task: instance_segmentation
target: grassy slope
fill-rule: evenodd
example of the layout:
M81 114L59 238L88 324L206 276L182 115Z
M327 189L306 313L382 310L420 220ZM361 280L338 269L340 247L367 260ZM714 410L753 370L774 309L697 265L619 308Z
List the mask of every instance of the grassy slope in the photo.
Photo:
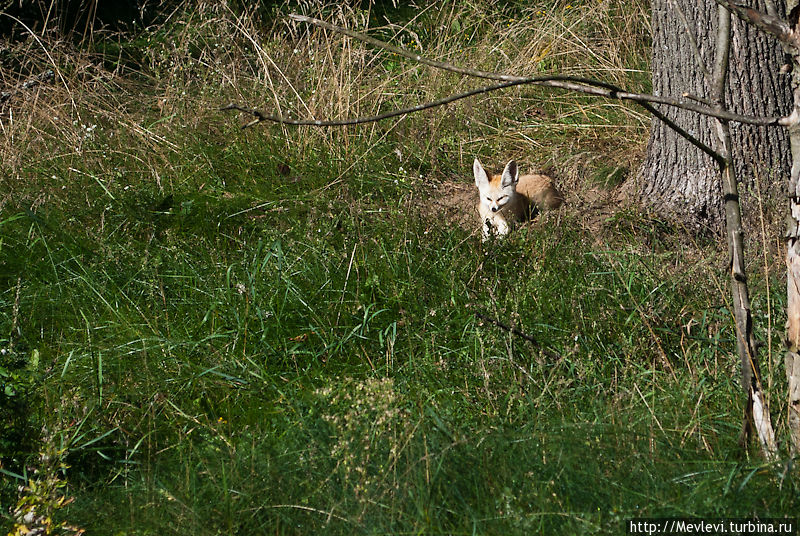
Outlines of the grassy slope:
M351 116L452 93L468 83L375 54L353 43L256 23L217 7L216 11L184 13L135 41L104 45L101 55L48 45L63 81L13 101L16 122L5 125L0 256L0 334L6 334L3 371L17 375L1 409L16 420L4 428L3 468L16 475L35 467L76 501L50 510L59 518L101 534L338 533L447 534L618 533L625 518L667 515L780 516L798 511L797 482L756 459L743 458L736 444L741 408L721 253L711 244L697 244L635 210L620 210L600 227L585 225L584 193L620 168L632 167L646 135L646 122L633 110L613 104L525 89L474 100L399 122L343 131L261 127L241 132L234 118L213 111L218 104L242 98L324 116ZM438 57L513 72L563 71L600 76L637 88L646 62L644 12L608 0L493 12L483 5L425 11L396 39ZM473 154L496 164L519 154L528 166L555 165L572 196L572 207L531 224L502 243L482 245L475 235L423 210L432 187L457 174L466 182ZM49 65L33 40L9 52L22 73ZM476 310L514 324L537 339L548 352L475 319ZM358 27L368 16L362 11L325 12ZM766 311L765 276L755 274L755 305ZM2 487L3 506L16 502L16 480L10 476ZM773 281L772 309L781 310L780 286ZM52 457L71 466L60 473Z

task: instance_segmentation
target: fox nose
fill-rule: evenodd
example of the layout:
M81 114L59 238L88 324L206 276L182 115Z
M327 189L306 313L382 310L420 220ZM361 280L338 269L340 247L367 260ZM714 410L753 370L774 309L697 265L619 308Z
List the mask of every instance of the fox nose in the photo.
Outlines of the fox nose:
M497 207L493 207L491 208L492 212L496 212L500 209Z

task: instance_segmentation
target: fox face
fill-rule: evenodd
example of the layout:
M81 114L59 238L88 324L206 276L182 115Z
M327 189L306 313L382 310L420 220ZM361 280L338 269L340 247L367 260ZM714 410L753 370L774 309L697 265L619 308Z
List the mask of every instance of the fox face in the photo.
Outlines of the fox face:
M474 161L473 168L475 183L479 191L481 205L487 213L496 213L500 211L511 201L516 197L516 186L519 180L519 172L516 162L512 160L506 166L501 175L490 178L477 157Z
M492 235L500 237L507 235L515 222L525 221L532 216L531 209L558 209L564 202L564 196L555 186L551 177L541 174L528 174L520 176L517 164L512 160L508 162L502 174L490 176L476 157L473 166L475 182L478 189L480 198L477 208L482 222L484 242Z
M487 240L493 234L504 236L510 232L510 222L516 219L521 209L520 196L516 190L519 179L518 167L513 160L508 163L501 175L489 176L477 158L476 158L473 165L475 183L479 191L478 211L481 218L483 231L483 241Z

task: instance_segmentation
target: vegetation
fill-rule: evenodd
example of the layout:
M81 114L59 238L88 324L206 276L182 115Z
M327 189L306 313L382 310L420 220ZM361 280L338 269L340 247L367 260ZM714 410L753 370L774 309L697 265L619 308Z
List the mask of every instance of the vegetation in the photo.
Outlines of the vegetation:
M299 3L250 10L233 1L186 6L136 34L95 33L76 44L45 31L1 46L3 81L0 210L0 501L5 529L17 535L39 526L58 534L430 534L620 533L625 519L653 516L792 516L800 505L796 473L743 452L737 443L743 409L722 246L686 234L618 199L644 149L649 118L628 105L529 88L488 95L413 116L357 128L325 130L264 125L240 131L240 119L217 110L232 100L301 117L348 118L442 97L476 83L397 59L342 37L287 23L285 13L299 11L373 33L442 60L519 74L554 72L595 76L640 91L649 87L647 3L617 0L439 3L413 10L384 6ZM478 221L466 226L450 214L448 200L471 185L470 165L475 155L495 169L515 157L525 169L552 167L570 206L538 218L500 242L480 243ZM773 414L784 411L778 348L784 303L776 210L751 195L750 251L758 252L751 288L759 338L764 339ZM477 318L476 312L512 325L536 339L536 345Z

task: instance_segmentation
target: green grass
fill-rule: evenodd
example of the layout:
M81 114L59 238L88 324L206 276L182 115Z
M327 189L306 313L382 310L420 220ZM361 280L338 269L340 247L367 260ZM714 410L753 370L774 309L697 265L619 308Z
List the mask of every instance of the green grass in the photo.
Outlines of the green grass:
M491 119L503 106L488 100L392 125L337 131L289 130L267 125L240 132L234 118L213 111L232 96L191 80L228 72L226 64L203 71L205 32L225 16L211 13L197 36L184 36L181 24L158 29L148 52L130 51L129 60L158 54L152 43L189 51L199 70L184 80L164 65L151 65L159 74L141 93L117 78L99 102L75 92L77 124L34 118L37 135L17 139L4 164L13 198L3 204L0 219L0 333L2 381L14 389L0 395L3 516L23 497L40 500L38 509L95 534L617 534L633 516L792 516L800 505L796 475L737 446L742 408L722 252L712 243L699 243L634 209L619 209L599 227L585 226L580 205L543 217L499 242L486 243L430 209L431 183L446 193L445 177L458 172L466 182L473 152L490 155L495 146L511 151L533 135L517 122L536 94L528 95L476 137L463 118ZM611 187L630 158L611 132L576 128L574 117L553 110L571 103L565 96L546 106L551 119L534 127L536 140L550 155L528 161L542 164L559 153L572 188ZM580 120L644 132L636 117L618 108L600 108ZM777 276L755 273L754 304L770 298L773 310L784 310ZM476 311L515 326L537 340L536 346L476 317ZM21 478L50 482L53 492L17 491ZM781 344L757 310L759 337ZM772 414L781 411L782 381L777 372ZM240 92L257 91L255 81L243 70ZM583 144L594 141L606 151L588 155ZM126 115L112 114L110 101L121 103ZM363 83L386 82L371 71ZM455 155L468 151L465 167Z

